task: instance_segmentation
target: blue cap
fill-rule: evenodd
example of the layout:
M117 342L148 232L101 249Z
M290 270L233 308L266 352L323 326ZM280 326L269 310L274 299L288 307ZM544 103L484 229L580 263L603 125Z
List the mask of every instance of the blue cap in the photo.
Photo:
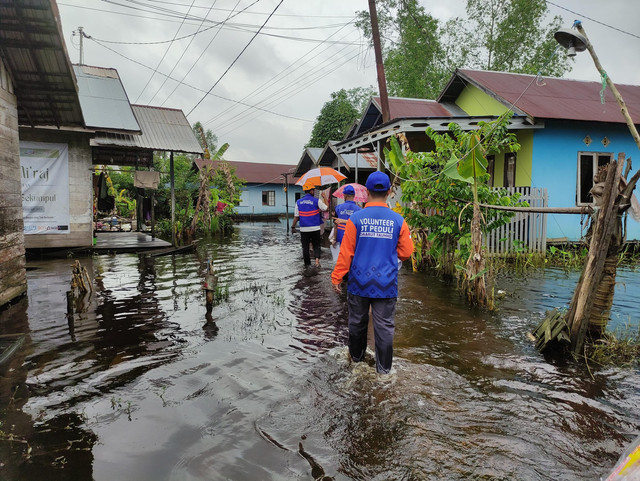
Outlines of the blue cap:
M387 192L390 188L390 180L387 174L381 171L377 171L370 174L365 184L367 189L371 191L380 192Z
M354 187L350 185L346 185L343 190L343 195L355 195L355 191Z

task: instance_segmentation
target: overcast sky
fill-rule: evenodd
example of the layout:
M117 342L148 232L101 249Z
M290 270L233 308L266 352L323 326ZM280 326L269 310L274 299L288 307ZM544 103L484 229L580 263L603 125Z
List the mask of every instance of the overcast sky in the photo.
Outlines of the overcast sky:
M92 39L83 41L84 64L117 69L131 102L182 109L192 124L199 120L231 147L224 156L229 160L297 164L320 109L335 90L378 85L373 53L353 23L355 11L368 9L368 0L282 0L226 0L58 0L67 48L73 64L79 61L79 37L71 35L80 25ZM580 19L607 73L616 84L640 84L640 0L555 0L548 4L552 15L561 15L568 29L576 18ZM425 9L440 20L464 15L465 0L419 0ZM573 70L564 76L573 79L599 81L599 75L587 52L577 55ZM247 46L257 30L266 22L262 32Z

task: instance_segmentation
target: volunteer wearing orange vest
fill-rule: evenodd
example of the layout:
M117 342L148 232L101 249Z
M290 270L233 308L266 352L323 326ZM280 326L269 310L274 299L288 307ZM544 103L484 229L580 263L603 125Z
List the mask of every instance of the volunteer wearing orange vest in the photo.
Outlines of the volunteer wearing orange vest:
M347 222L337 262L331 276L332 284L336 292L341 293L341 282L348 272L348 345L351 358L355 362L363 361L367 345L367 336L369 317L369 308L371 308L374 330L377 372L385 374L389 373L392 365L395 309L398 292L398 260L403 261L409 259L414 249L407 224L401 215L391 210L385 202L390 192L390 179L385 173L377 171L370 174L365 184L369 192L369 201L364 208L352 214Z
M320 261L321 251L320 247L321 241L321 227L324 222L322 218L321 211L325 211L329 208L322 200L314 197L315 186L308 183L303 186L304 196L296 202L293 222L291 228L292 234L299 220L300 223L300 229L304 263L305 267L309 267L311 263L309 249L309 243L313 245L315 260L315 266L320 268Z

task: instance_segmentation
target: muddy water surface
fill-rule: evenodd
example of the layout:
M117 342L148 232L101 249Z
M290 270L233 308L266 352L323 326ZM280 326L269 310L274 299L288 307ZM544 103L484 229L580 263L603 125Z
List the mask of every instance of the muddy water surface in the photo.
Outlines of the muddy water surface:
M599 480L640 430L640 372L632 370L589 370L545 362L526 339L526 332L536 326L546 309L567 304L578 275L550 269L499 280L507 294L496 315L469 309L452 288L433 278L405 270L401 274L401 297L398 302L394 373L382 379L375 374L372 362L350 365L346 352L346 303L330 287L330 253L325 249L319 275L303 275L298 235L288 239L282 224L244 224L228 239L203 242L196 253L150 259L126 254L80 259L95 278L96 291L88 305L70 321L65 315L71 259L30 261L28 298L0 313L0 331L28 333L25 345L0 372L0 480L310 480L317 479L356 480ZM639 321L639 273L625 270L620 274L613 325ZM224 293L228 288L228 297L207 316L201 289L203 266L212 258Z

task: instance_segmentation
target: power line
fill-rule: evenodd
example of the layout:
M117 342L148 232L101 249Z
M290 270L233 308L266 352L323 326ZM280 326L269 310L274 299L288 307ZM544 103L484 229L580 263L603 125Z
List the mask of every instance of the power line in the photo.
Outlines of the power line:
M200 104L213 89L222 79L233 66L240 57L246 50L257 36L264 26L270 19L272 15L270 15L265 21L258 31L254 35L230 65L220 77L212 86L209 90L196 104L188 113L187 116L191 114ZM273 14L280 6L284 0L280 0L280 1L273 11Z
M221 27L212 38L188 71L185 74L168 96L164 100L161 105L164 105L182 83L183 81L189 74L197 64L213 42L217 37L221 30ZM233 9L239 4L241 0L238 0ZM231 13L227 16L227 20L231 17ZM257 1L253 3L250 6L256 3L259 0L255 0ZM243 11L246 10L247 6Z
M323 75L308 76L306 71L296 78L292 80L287 84L269 95L269 97L258 102L254 105L261 105L265 108L271 105L277 104L292 96L294 91L299 88L302 84L304 88L332 72L334 70L330 70ZM335 68L337 59L336 55L326 59L318 65L315 66L310 70L317 73L324 70L322 66L329 65ZM225 120L222 128L228 128L231 124L239 122L248 114L248 110L246 109L230 118ZM217 116L216 119L218 123L223 122ZM210 120L203 123L208 124L212 121ZM345 47L341 50L344 50L349 47ZM307 83L303 83L304 79ZM310 77L313 80L309 81Z
M264 112L291 119L306 122L314 122L313 120L305 119L287 115L244 103L239 101L215 94L208 92L208 95L227 101L241 104ZM153 67L146 65L141 62L126 56L110 47L101 43L101 42L90 37L90 39L94 41L99 45L121 57L145 68L153 71ZM187 83L181 82L184 85L195 90L206 93L205 90ZM157 74L167 77L167 75L161 72ZM176 78L168 77L172 80L179 82Z
M580 13L574 11L562 6L552 2L548 0L546 0L546 3L579 16L579 17L587 19L595 23L597 23L606 27L631 36L640 39L640 35L635 34L621 29L617 27L610 25Z
M163 81L149 101L150 104L162 89L166 83L169 77L168 76L171 76L189 49L192 43L196 36L190 38L190 40L187 46L183 49L182 53L170 72L167 77ZM198 61L206 51L213 41L216 38L220 31L220 28L216 33L205 49L203 50L201 54L188 72L183 76L183 80L191 71ZM217 0L214 0L213 4L212 4L200 25L198 28L198 31L204 23L204 20L210 13ZM165 102L171 95L176 90L174 89L170 95L166 97ZM236 8L240 1L238 0L238 3L236 3Z
M144 92L153 78L156 73L157 73L158 69L164 60L177 36L184 23L184 17L182 22L176 31L174 37L169 45L166 49L162 57L153 72L150 76L145 85L140 92L135 101L136 104L138 100ZM187 16L190 11L196 0L192 0L191 6L187 12Z
M334 71L327 71L325 74L314 77L312 80L304 84L297 88L297 90L286 95L281 96L280 101L274 105L278 105L284 101L285 99L289 99L301 92L303 90L323 79L325 77ZM340 64L336 65L336 69L348 63L349 63L360 55L360 49L352 56L348 58L342 57L347 59ZM261 114L259 114L251 119L250 119L231 129L226 131L227 132L223 135L227 135L241 127L246 124L249 120L253 120ZM273 102L266 104L269 105L273 104Z
M306 15L284 14L279 14L277 13L273 16L288 17L316 18L352 18L348 15ZM148 0L149 2L166 4L177 5L183 5L178 2L172 2L164 0ZM261 15L269 15L269 12L247 12L248 14ZM216 8L215 10L226 11L231 11L228 9L220 8ZM197 6L194 8L208 8L205 6Z
M287 66L286 68L282 70L276 75L259 86L255 88L252 92L244 96L241 100L244 100L253 95L262 92L266 90L268 85L276 83L276 79L292 68L288 75L291 74L311 61L310 59L292 69L293 65L299 62L320 47L322 43L315 46L310 50ZM227 109L215 115L210 119L205 122L206 123L213 122L231 110L235 109L237 104L227 108ZM329 39L341 31L344 27L341 28L329 36L326 40L328 42ZM317 54L316 58L321 54L328 50L331 46L328 46ZM345 34L342 38L346 38ZM284 80L284 76L281 80ZM262 102L261 100L258 104Z

